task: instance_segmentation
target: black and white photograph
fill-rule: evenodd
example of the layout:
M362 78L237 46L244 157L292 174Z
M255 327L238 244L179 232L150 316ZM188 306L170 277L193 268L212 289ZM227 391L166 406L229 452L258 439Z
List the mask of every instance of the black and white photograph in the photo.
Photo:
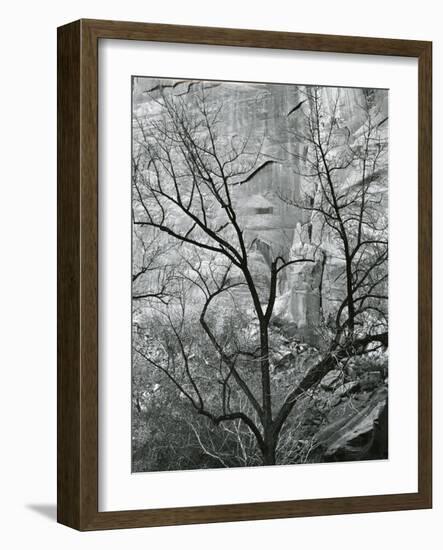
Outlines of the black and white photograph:
M132 267L132 410L132 472L148 472L378 460L388 459L388 229L389 91L385 89L333 87L311 84L236 82L133 76L132 81Z
M350 0L256 4L253 0L136 2L130 1L22 2L4 3L2 114L2 267L1 275L2 347L2 528L0 548L16 549L77 550L140 548L191 550L267 550L281 543L312 550L439 549L443 522L443 492L439 467L443 460L443 368L434 368L443 355L443 230L443 178L441 113L443 41L439 3L424 0L410 8L378 0L360 6Z

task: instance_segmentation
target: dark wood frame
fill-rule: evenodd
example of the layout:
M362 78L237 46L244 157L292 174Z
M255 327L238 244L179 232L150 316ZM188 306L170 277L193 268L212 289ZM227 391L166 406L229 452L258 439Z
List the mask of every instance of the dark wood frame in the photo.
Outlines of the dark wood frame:
M428 508L432 507L432 374L431 369L432 333L432 246L431 212L432 198L432 42L198 27L91 20L80 20L58 28L58 522L80 530L89 530L279 518ZM418 175L419 197L419 281L418 434L418 493L192 507L108 512L98 512L98 244L98 167L98 40L103 38L297 50L413 57L418 58L419 114L419 160Z

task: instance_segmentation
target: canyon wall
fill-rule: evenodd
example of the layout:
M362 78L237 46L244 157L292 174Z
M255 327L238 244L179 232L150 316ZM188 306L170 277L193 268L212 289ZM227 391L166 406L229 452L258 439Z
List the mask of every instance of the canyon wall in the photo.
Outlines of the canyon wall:
M303 125L309 116L312 106L306 98L304 86L280 84L205 82L134 78L133 85L134 110L137 116L156 116L159 108L157 101L162 94L169 94L184 101L195 93L204 93L207 103L221 109L217 130L218 142L228 144L235 140L248 140L247 151L259 155L261 168L242 184L232 189L233 202L250 251L250 257L263 281L263 287L266 292L270 262L280 255L286 260L313 258L316 262L292 264L283 271L279 281L273 321L296 338L317 344L319 327L324 324L338 302L344 295L343 282L340 278L344 267L343 256L317 213L299 207L315 202L320 191L317 182L303 176L310 146L301 135ZM376 108L373 113L374 123L386 128L388 96L387 90L366 90L354 88L332 88L322 87L321 100L340 122L336 124L333 137L337 155L349 147L359 148L368 114L360 107L370 101ZM339 174L342 186L354 187L360 183L351 168Z

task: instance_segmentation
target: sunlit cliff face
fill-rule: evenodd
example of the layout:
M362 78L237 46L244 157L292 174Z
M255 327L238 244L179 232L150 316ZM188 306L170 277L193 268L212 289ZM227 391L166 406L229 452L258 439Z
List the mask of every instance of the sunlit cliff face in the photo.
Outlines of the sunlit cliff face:
M319 194L319 182L314 178L304 176L308 171L312 146L306 138L306 125L314 107L306 95L307 86L249 83L205 82L190 80L138 78L133 79L133 110L136 117L149 120L161 120L163 108L162 96L173 97L188 108L191 119L195 96L203 96L209 111L219 113L214 128L219 150L244 146L245 156L259 158L261 169L246 178L244 182L232 188L232 198L250 253L256 276L262 279L265 294L271 262L278 256L290 259L304 256L313 258L316 263L305 265L299 264L289 267L279 282L275 316L289 321L289 325L303 330L304 337L312 340L315 327L343 293L340 284L340 273L343 268L343 259L333 234L316 214L298 206L315 205ZM322 87L320 99L326 113L325 124L333 120L331 128L331 156L340 159L361 149L368 122L368 111L361 106L369 106L371 123L382 137L387 138L388 91ZM351 194L362 184L360 171L353 162L337 175L342 194ZM387 148L373 185L387 209ZM212 213L215 220L223 214L215 204ZM235 168L241 171L243 162L240 158ZM134 123L134 137L140 131Z

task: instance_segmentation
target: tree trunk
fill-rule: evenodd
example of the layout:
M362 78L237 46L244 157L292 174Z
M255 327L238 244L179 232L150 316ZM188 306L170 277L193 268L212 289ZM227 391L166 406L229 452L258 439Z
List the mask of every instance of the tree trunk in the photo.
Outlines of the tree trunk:
M262 451L264 465L275 465L275 453L276 443L273 429L272 406L270 372L269 351L268 328L269 320L265 319L260 321L261 366L262 388L263 411L264 415L263 423L264 435L263 433L264 445Z
M353 283L352 260L349 252L349 248L347 238L344 242L345 255L346 265L346 274L347 296L348 322L348 327L351 334L353 335L355 326L355 308L353 292Z
M276 442L274 436L269 436L265 438L265 446L263 450L263 465L276 465Z
M271 388L270 373L269 352L268 329L268 321L260 321L260 337L261 359L261 374L263 407L265 419L265 423L270 425L272 422L272 409ZM266 425L265 430L266 432L267 426Z

